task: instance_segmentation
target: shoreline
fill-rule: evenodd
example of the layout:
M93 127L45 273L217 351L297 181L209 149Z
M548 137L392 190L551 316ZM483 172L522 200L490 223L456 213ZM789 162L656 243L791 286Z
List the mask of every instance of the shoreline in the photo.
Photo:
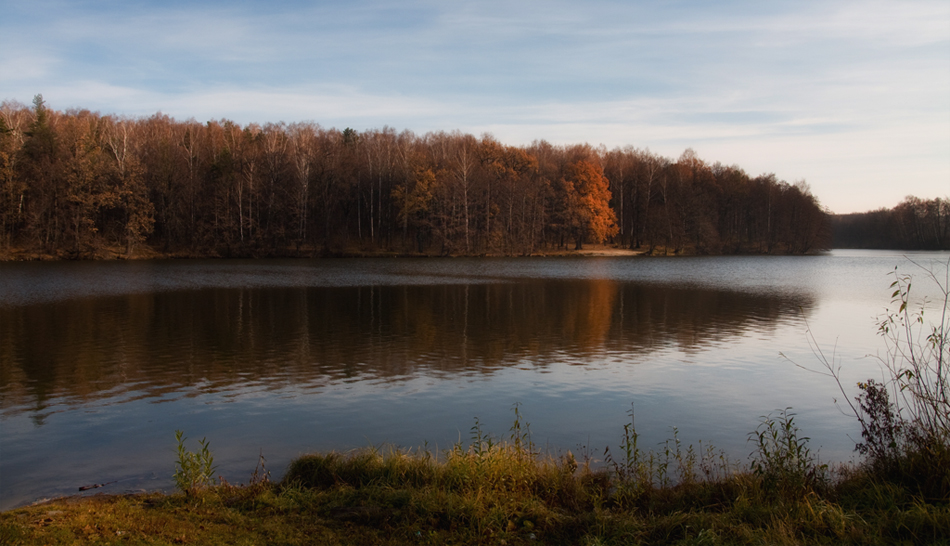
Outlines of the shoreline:
M15 545L56 543L157 544L255 543L352 545L361 544L492 544L506 546L524 544L838 544L946 543L950 530L950 506L946 499L931 499L864 464L842 466L830 471L808 455L801 463L791 453L760 451L750 465L725 461L712 450L677 447L664 453L639 451L634 433L604 468L595 469L569 452L557 456L540 452L520 428L513 426L510 438L487 443L484 439L440 453L384 447L304 455L294 460L280 482L269 482L269 473L260 465L246 483L214 482L206 475L185 472L176 492L133 492L66 496L0 512L0 543ZM793 444L808 439L792 436Z
M326 259L351 258L429 258L436 259L481 258L611 257L624 258L647 257L740 256L807 256L820 255L835 249L820 249L801 254L792 254L781 252L754 252L709 254L696 252L691 249L670 252L663 247L655 247L652 252L646 249L630 249L608 244L596 245L591 244L580 250L568 249L550 249L540 250L527 254L486 253L476 254L439 254L382 250L363 250L359 249L331 250L312 248L297 250L287 248L268 251L253 250L249 252L224 253L218 252L199 253L195 252L159 252L150 247L139 248L130 255L118 247L101 248L93 251L48 253L31 251L20 248L8 248L0 251L0 263L36 261L42 262L67 261L134 261L157 260L190 260L209 259L213 260Z
M236 253L230 256L215 252L209 253L175 252L158 252L151 248L141 248L129 255L120 249L108 248L78 253L62 252L54 254L28 251L21 249L8 249L0 252L0 262L45 261L118 261L137 260L240 259L324 259L347 258L501 258L576 257L633 257L650 255L646 250L634 250L608 245L588 245L582 250L565 249L542 250L525 255L497 253L479 254L449 254L445 255L422 253L354 249L335 251L327 251L319 249L303 249L299 252L288 249L281 249L271 252Z

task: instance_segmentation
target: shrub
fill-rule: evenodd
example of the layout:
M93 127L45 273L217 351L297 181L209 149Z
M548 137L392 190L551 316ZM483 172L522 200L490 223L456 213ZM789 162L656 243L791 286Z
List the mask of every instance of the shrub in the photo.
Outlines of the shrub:
M927 280L936 284L941 297L935 302L911 303L912 276L894 272L892 303L897 308L885 314L879 322L879 332L885 342L886 351L879 359L890 377L889 384L878 384L871 380L858 384L862 392L856 399L858 403L857 414L862 426L862 441L855 448L868 457L868 463L874 472L889 480L910 488L922 497L946 500L950 495L950 359L950 261L941 272L921 267ZM936 304L936 317L931 321L928 309L929 304Z

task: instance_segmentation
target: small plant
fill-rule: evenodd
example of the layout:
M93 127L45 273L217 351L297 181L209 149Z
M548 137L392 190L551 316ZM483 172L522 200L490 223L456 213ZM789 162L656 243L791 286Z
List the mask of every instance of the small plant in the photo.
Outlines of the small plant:
M806 489L819 487L825 484L826 480L827 465L819 464L808 446L809 437L800 436L800 430L794 422L795 414L788 411L792 408L785 408L776 419L771 414L764 416L756 431L750 434L749 439L757 446L752 455L751 467L755 475L762 479L764 486L769 489L790 493L800 492Z
M514 403L513 408L515 419L510 429L510 438L513 444L515 451L519 454L533 457L536 453L535 445L531 439L530 426L523 418L520 412L521 403Z
M266 467L266 460L263 454L263 450L260 451L258 462L252 475L249 481L249 485L254 486L252 485L266 484L270 483L270 472Z
M642 454L638 446L639 437L635 425L635 412L633 406L627 413L630 417L630 422L623 425L623 434L620 445L620 459L615 458L611 452L609 446L606 447L604 455L606 463L612 467L619 480L623 482L632 482L641 473L642 459Z
M887 461L891 461L900 450L905 438L906 427L898 411L891 402L887 389L884 385L870 379L865 382L858 382L858 388L863 392L855 399L858 403L862 425L862 436L864 441L856 444L855 450L870 458L871 463L876 465Z
M683 450L683 445L678 435L678 429L673 426L673 438L666 440L664 449L667 459L671 458L676 461L677 477L678 483L683 484L694 483L697 479L696 469L697 467L697 453L692 443Z
M206 488L215 485L214 473L216 468L213 463L213 457L210 450L208 441L204 438L199 442L202 449L196 452L187 451L184 444L186 439L181 430L176 430L177 451L178 459L174 478L177 488L188 495L193 495Z
M495 446L495 442L491 435L483 431L481 421L475 416L475 424L470 428L471 438L471 442L469 449L473 454L479 457L490 454L493 450ZM461 442L455 447L461 451L462 449Z

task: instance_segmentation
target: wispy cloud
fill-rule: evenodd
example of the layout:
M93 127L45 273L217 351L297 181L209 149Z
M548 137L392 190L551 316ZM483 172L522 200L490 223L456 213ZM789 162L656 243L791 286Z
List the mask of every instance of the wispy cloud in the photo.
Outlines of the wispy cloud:
M529 0L521 2L385 1L246 3L220 2L37 1L7 6L0 24L0 97L29 102L34 93L43 93L54 108L78 107L141 116L161 110L177 117L230 118L243 123L311 119L327 126L366 128L388 125L422 132L433 130L489 131L514 144L544 138L553 141L636 145L672 155L692 146L706 159L739 164L751 172L772 171L787 179L807 178L825 202L840 211L893 204L894 176L901 176L901 191L931 196L945 194L950 175L950 7L945 1L879 2L578 2Z

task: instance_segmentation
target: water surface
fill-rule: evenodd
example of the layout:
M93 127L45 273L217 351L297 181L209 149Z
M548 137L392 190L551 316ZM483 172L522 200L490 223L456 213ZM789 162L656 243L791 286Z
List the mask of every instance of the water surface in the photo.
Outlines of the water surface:
M883 347L873 325L889 302L889 271L918 271L901 253L838 251L823 256L791 257L460 259L410 259L0 263L0 510L46 497L76 493L81 485L116 482L101 490L171 489L176 428L193 439L208 437L221 474L234 483L249 478L261 450L277 478L293 457L314 450L343 450L386 443L442 449L469 438L476 418L492 435L504 437L518 402L538 445L602 458L604 446L617 446L632 403L642 441L653 446L670 437L675 426L681 439L714 444L741 460L752 450L746 439L762 415L790 406L824 460L848 460L859 431L836 407L837 387L825 377L799 369L792 362L819 368L805 337L806 322L843 366L846 382L881 375L871 355ZM923 263L948 260L948 253L916 253L909 256Z

